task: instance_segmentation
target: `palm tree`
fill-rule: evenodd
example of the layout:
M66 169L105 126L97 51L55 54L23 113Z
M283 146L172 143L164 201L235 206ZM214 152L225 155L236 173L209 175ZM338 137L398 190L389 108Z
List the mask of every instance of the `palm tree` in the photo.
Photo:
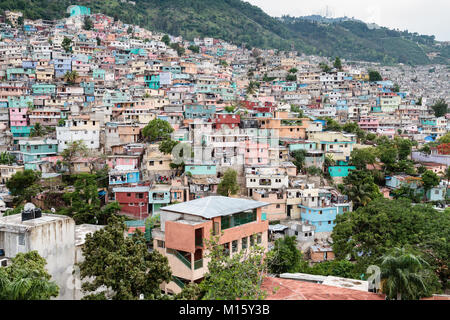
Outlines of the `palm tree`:
M36 123L32 129L31 128L30 136L33 137L40 137L45 135L46 134L46 130L44 128L40 123Z
M402 300L402 298L410 299L414 299L418 297L418 291L426 291L426 286L424 280L423 270L428 264L425 260L411 253L406 252L405 249L394 248L390 253L384 255L381 259L381 272L382 290L386 295L388 299Z
M15 157L9 153L7 152L2 152L0 155L0 164L5 164L10 165L15 161Z
M65 75L64 76L64 80L69 84L74 84L77 78L78 78L78 74L77 71L67 71Z

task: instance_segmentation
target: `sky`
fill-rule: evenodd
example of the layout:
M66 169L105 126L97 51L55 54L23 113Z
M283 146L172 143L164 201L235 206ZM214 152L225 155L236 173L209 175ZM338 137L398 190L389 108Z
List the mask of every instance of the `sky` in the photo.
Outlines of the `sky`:
M268 14L275 17L279 17L283 15L298 16L317 14L325 15L328 5L328 11L332 17L353 17L368 23L375 23L381 26L413 32L428 35L435 35L437 41L450 41L450 0L244 0L263 9Z

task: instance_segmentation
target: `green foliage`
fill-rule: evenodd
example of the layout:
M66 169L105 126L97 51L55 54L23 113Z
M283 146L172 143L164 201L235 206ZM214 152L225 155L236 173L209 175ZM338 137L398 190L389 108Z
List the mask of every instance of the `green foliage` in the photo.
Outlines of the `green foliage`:
M436 46L434 37L392 30L386 28L370 29L363 23L355 21L348 21L324 24L287 16L280 18L271 17L259 8L247 2L238 0L217 0L212 7L210 0L173 0L169 1L153 0L137 0L135 6L117 0L94 2L87 0L81 0L76 3L90 7L94 13L100 12L120 20L125 23L139 25L155 31L167 33L190 40L199 37L211 37L223 39L238 45L245 43L246 47L275 48L282 50L290 50L292 43L295 50L310 54L316 54L326 56L339 56L347 59L373 61L384 63L427 64L431 62L447 63L450 50L448 45ZM67 7L73 3L69 0L50 1L46 0L22 0L18 1L7 0L0 2L0 9L7 10L18 9L23 12L25 18L36 19L51 19L64 17ZM429 51L438 51L442 55L432 60L425 54Z
M142 129L142 136L148 140L150 142L161 141L165 140L170 139L170 135L174 130L170 124L170 123L164 120L160 119L155 119L151 121L150 120L149 124Z
M379 72L374 70L369 70L369 81L374 82L378 81L382 81L383 80Z
M347 212L337 217L335 226L332 233L333 249L338 259L344 259L348 256L357 261L357 268L363 272L371 264L378 264L381 257L395 247L403 247L408 246L419 251L421 255L429 260L433 270L441 280L441 285L445 285L443 280L448 274L448 261L449 253L446 239L450 239L450 210L439 212L430 206L422 205L412 205L409 199L390 200L382 198L372 201L367 205L351 212Z
M48 300L53 297L57 297L59 293L59 289L57 285L51 281L51 276L45 268L46 260L39 255L37 251L31 251L26 253L18 253L11 261L12 263L6 267L0 267L0 300Z
M319 63L319 68L323 71L321 72L325 72L327 73L331 72L331 69L327 64L323 63Z
M225 173L219 184L217 189L217 193L223 196L228 196L234 195L238 192L239 188L239 186L237 182L237 173L236 171L232 169L228 169Z
M159 151L164 153L167 154L171 154L174 147L178 144L179 144L179 141L171 140L172 139L168 139L163 141L162 141L159 146Z
M101 208L101 202L98 193L97 175L84 173L78 175L74 185L75 190L64 194L63 198L67 205L67 207L63 208L58 211L59 214L67 215L73 218L76 224L96 224L103 225L107 223L108 219L120 210L120 205L116 202L110 202L103 208Z
M291 68L289 71L289 73L293 73L294 74L298 72L298 69L294 68Z
M293 82L297 81L297 76L294 74L288 74L286 77L286 81L289 81Z
M365 206L372 201L378 198L383 197L378 187L375 183L372 173L363 169L364 170L351 170L348 176L344 178L344 188L343 193L348 196L353 203L355 209L361 206Z
M75 71L67 71L64 76L64 80L70 85L71 85L75 84L76 80L78 77L79 76L77 71L73 70Z
M400 90L400 86L397 84L395 84L393 88L393 92L394 92L398 93Z
M66 52L72 52L72 46L71 48L72 40L70 38L64 37L61 45L62 47L65 51Z
M15 161L15 157L9 153L7 152L1 152L0 155L0 164L7 165L12 165Z
M297 168L298 172L301 172L304 168L305 161L306 155L307 154L306 150L296 150L292 152L291 155L294 159L293 163Z
M32 170L17 171L6 183L6 186L12 195L16 198L16 202L19 203L23 202L24 200L28 201L40 191L40 188L38 183L41 177L41 172L36 172Z
M437 174L430 170L428 170L424 173L423 173L421 177L422 183L423 186L426 191L438 185L439 185L440 179L438 175L437 177Z
M416 300L422 297L428 297L433 293L427 285L426 278L432 275L428 270L429 265L423 258L405 250L406 249L393 248L390 252L382 256L381 261L381 268L382 292L386 294L388 300Z
M178 56L182 56L185 52L185 48L181 46L177 43L171 43L169 46L177 52Z
M211 236L210 240L205 240L208 252L207 256L210 260L208 264L208 273L206 273L204 279L200 284L201 298L205 300L255 300L264 299L266 293L260 288L263 280L266 267L264 261L264 249L256 245L236 253L231 256L227 254L222 245L218 245L220 236L217 236Z
M191 45L187 48L190 50L195 53L199 53L200 51L200 50L199 46L193 45Z
M85 260L79 264L81 279L95 277L82 285L83 292L90 294L84 299L138 300L141 294L144 295L144 299L158 299L162 298L160 287L161 282L171 282L171 271L167 259L156 250L149 252L143 234L138 229L132 237L126 237L126 228L123 217L112 216L108 221L108 225L93 234L88 234L82 250ZM100 289L100 293L92 293Z
M448 105L445 100L446 99L439 99L432 107L436 117L440 117L445 116L448 111Z
M166 44L166 46L169 46L170 42L170 38L167 34L165 35L161 38L161 41Z
M91 19L87 16L85 16L83 22L83 29L86 30L91 30L93 27L93 23Z
M72 174L73 165L73 161L78 157L83 157L87 156L88 152L87 146L85 144L82 140L76 140L78 141L69 142L66 148L59 154L62 156L63 160L63 164L68 167L69 171L69 174Z
M339 57L336 57L333 65L334 67L335 68L339 70L340 72L342 69L342 65L341 61Z
M290 273L302 272L307 266L307 262L303 259L303 255L297 247L296 238L295 236L286 236L283 238L277 239L274 244L274 248L267 253L266 262L268 267L268 271L273 274Z
M350 164L354 166L359 170L363 170L367 168L365 167L370 164L374 164L376 161L376 152L375 148L370 147L368 148L355 149L351 152L350 159Z

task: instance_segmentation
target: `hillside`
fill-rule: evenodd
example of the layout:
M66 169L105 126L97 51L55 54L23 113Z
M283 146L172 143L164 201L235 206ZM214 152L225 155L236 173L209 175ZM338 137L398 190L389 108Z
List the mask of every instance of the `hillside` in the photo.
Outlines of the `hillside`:
M219 38L238 44L245 43L250 46L263 48L290 49L293 43L296 50L309 54L315 54L333 57L337 55L348 59L390 63L423 64L434 63L449 63L449 47L437 48L432 37L394 31L386 28L369 29L366 24L356 21L339 21L328 24L300 18L284 17L280 19L269 16L259 8L239 0L135 0L135 5L114 0L95 1L83 0L5 0L0 2L0 10L21 10L27 18L36 19L40 18L51 19L64 17L66 8L72 4L86 5L94 12L100 12L118 18L126 23L137 24L152 30L183 36L187 39L208 36ZM441 56L432 61L427 57L426 52L441 51Z

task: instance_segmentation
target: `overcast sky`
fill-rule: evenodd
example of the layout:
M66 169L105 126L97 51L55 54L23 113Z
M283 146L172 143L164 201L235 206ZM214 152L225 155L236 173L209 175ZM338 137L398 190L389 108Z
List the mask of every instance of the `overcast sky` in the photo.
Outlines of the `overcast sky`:
M333 17L343 17L341 16L353 17L369 23L373 22L381 26L400 29L427 35L435 35L437 40L444 41L450 41L450 0L337 0L244 0L263 9L269 15L278 17L288 13L291 16L301 16L315 14L325 15L327 6Z

